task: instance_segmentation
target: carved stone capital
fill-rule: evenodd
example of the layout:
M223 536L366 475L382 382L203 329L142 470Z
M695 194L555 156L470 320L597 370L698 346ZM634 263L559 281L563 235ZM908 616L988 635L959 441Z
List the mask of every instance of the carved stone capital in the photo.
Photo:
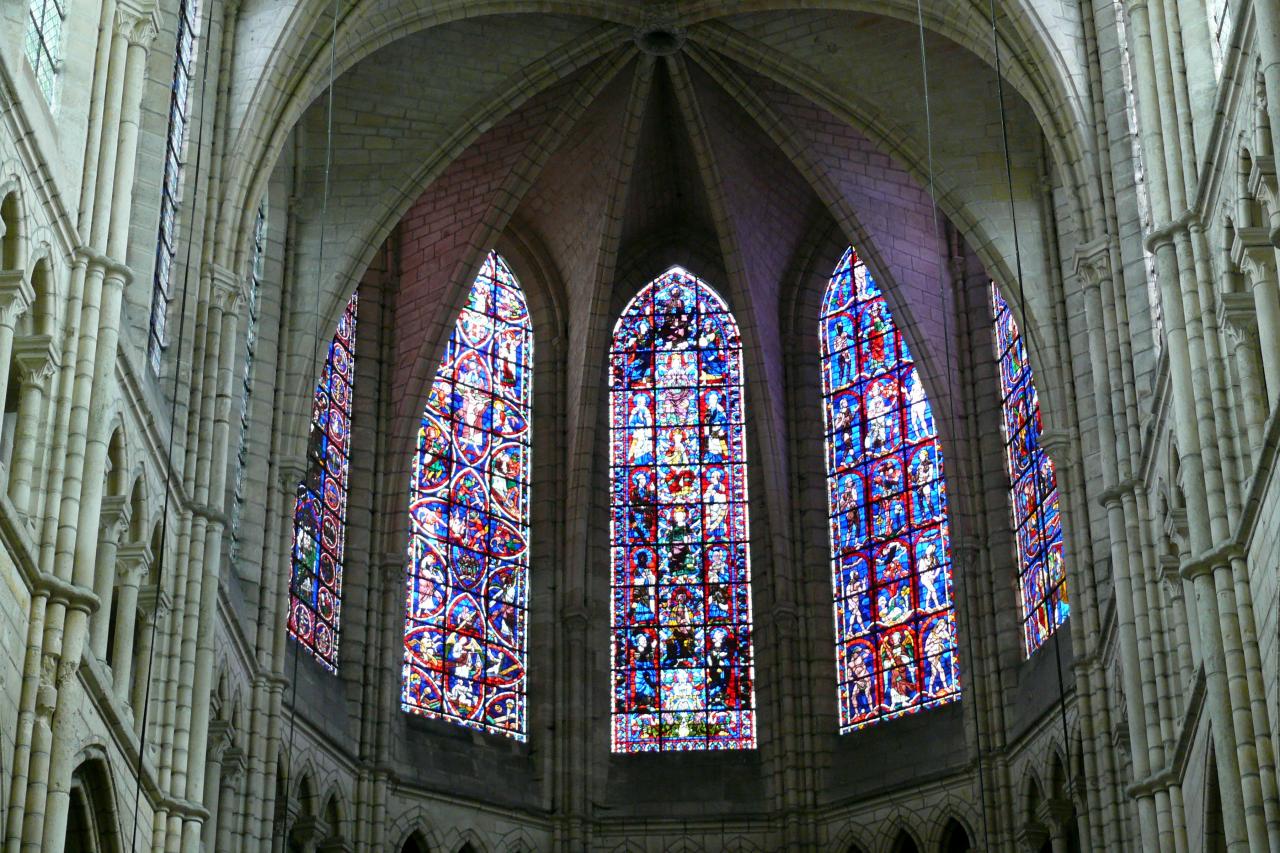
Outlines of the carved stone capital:
M213 303L225 313L229 314L238 312L246 297L245 286L232 271L220 265L210 264L207 270L210 279L211 297Z
M117 6L114 24L116 34L125 38L131 46L140 47L145 50L149 50L158 33L159 29L156 12L153 8L146 8L135 0L123 0Z
M1028 853L1038 853L1049 840L1049 834L1041 825L1034 823L1026 823L1016 831L1016 839L1020 848Z
M1098 497L1098 501L1103 507L1108 508L1113 504L1121 501L1127 495L1133 494L1140 488L1141 482L1135 478L1128 478L1101 492Z
M1260 156L1255 155L1252 159L1251 169L1247 181L1247 188L1250 194L1256 198L1274 204L1277 198L1277 182L1274 156L1270 155Z
M1072 805L1068 800L1055 797L1041 802L1037 810L1037 818L1045 826L1049 828L1050 834L1055 834L1055 830L1059 830L1064 827L1071 818L1074 812Z
M91 589L63 580L52 574L46 572L40 574L35 585L37 591L47 597L50 602L60 604L71 610L80 610L90 615L100 607L100 601Z
M125 584L139 585L142 579L148 575L152 561L152 555L148 545L140 542L121 545L117 552L117 574Z
M167 592L152 587L139 593L138 601L139 607L148 619L161 618L168 613L172 602Z
M1261 281L1274 281L1276 276L1275 263L1275 248L1271 243L1268 229L1261 227L1249 227L1236 230L1230 251L1232 262L1242 270L1255 284Z
M1235 339L1236 343L1247 342L1255 338L1257 330L1255 302L1250 293L1223 293L1218 295L1217 316L1219 326L1228 332Z
M222 760L222 783L234 787L236 782L244 773L247 769L247 757L244 751L233 744L229 746L223 751Z
M277 483L282 491L288 495L294 494L299 486L306 478L307 470L304 466L291 462L282 462L277 464Z
M232 740L232 724L225 720L218 719L210 721L208 725L207 744L208 762L213 763L219 763L223 761L225 750L231 746Z
M1045 429L1041 434L1040 443L1056 464L1060 468L1074 461L1076 445L1069 431L1058 429Z
M58 361L54 341L50 335L21 336L14 344L12 359L22 383L43 383L52 377L58 366Z
M1074 259L1075 273L1086 287L1096 288L1112 275L1110 255L1111 241L1109 235L1104 235L1076 248Z
M131 516L131 508L126 497L122 495L110 495L102 499L101 516L101 536L104 541L117 542L126 532Z
M23 270L2 270L0 274L0 326L12 328L17 321L30 307L34 303L35 297L34 289Z

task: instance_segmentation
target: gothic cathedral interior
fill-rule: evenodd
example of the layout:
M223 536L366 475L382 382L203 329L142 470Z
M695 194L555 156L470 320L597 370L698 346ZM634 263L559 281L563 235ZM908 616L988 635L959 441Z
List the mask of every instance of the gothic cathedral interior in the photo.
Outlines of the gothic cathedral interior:
M667 853L1019 853L1280 851L1280 188L1280 0L4 0L0 24L0 853Z

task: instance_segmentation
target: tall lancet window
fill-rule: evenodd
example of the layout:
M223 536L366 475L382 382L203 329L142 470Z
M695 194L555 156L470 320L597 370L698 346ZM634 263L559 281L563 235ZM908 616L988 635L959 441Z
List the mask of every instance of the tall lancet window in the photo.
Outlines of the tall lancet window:
M193 72L197 57L197 38L200 19L199 0L179 0L177 7L177 31L161 197L148 344L148 357L153 373L160 374L163 353L168 344L168 309L172 296L172 269L177 253L178 225L188 133L191 117Z
M1020 331L1009 307L993 281L990 288L990 301L994 323L994 344L999 367L1007 470L1011 481L1011 515L1016 541L1025 651L1029 656L1068 618L1069 606L1065 576L1063 539L1054 464L1039 442L1042 428L1038 397Z
M820 335L835 621L839 716L842 733L959 698L946 483L933 414L912 355L879 288L852 247L845 252L829 282L822 309Z
M459 315L431 389L422 417L410 488L410 530L402 701L403 710L523 741L526 737L526 685L532 329L527 305L519 283L501 256L490 252L472 286L466 306Z
M314 395L306 477L298 487L294 521L294 537L288 631L325 669L336 674L343 574L347 506L357 304L357 294L353 293L336 328Z
M612 747L615 752L755 748L755 736L746 471L741 342L737 325L724 300L701 280L677 266L646 286L629 304L615 326L610 356L612 635Z

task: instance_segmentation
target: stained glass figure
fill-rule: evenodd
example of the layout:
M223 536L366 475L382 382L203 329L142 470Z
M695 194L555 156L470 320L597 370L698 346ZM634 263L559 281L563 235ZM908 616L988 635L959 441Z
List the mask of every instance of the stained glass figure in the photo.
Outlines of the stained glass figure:
M1063 538L1054 463L1040 445L1042 426L1038 397L1024 344L1012 312L993 281L990 287L990 302L994 323L994 346L999 367L1007 470L1012 484L1010 502L1018 565L1025 651L1029 656L1065 621L1070 612L1065 575Z
M906 341L897 328L884 296L852 247L844 253L829 282L821 312L820 337L834 602L840 731L844 733L960 698L946 481L932 409Z
M754 748L756 741L748 541L747 483L741 342L737 325L724 300L702 280L675 266L645 287L628 305L615 326L610 356L612 635L612 749L616 752Z
M353 293L336 328L314 395L306 479L298 486L294 520L294 536L288 631L325 669L336 674L338 649L348 494L349 459L357 309L357 294Z
M526 688L532 327L522 288L504 260L492 251L482 266L454 328L422 415L410 489L410 533L402 693L403 710L523 741L526 737Z

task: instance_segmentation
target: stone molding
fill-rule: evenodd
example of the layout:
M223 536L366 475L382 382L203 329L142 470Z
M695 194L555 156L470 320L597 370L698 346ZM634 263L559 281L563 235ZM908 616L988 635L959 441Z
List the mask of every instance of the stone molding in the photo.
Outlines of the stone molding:
M48 335L19 336L13 347L13 361L17 366L21 379L24 383L33 382L41 382L53 376L59 366L55 341Z
M1237 228L1230 250L1232 262L1252 279L1261 278L1275 281L1275 249L1270 240L1270 236L1266 228L1258 227Z
M0 270L0 326L12 327L21 316L34 304L35 298L34 289L24 270Z

